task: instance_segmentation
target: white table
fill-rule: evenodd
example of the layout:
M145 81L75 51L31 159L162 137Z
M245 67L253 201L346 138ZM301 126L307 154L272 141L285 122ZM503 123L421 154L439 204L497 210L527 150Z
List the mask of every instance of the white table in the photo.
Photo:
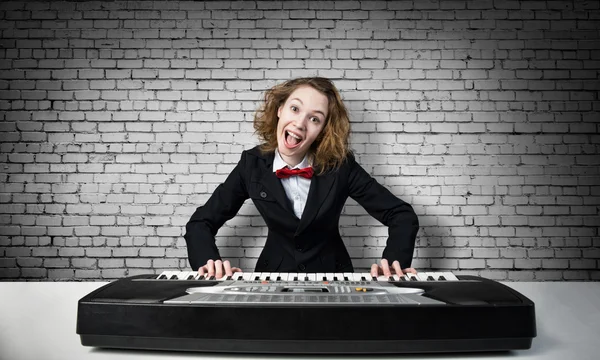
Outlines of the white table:
M288 355L268 355L212 354L178 352L98 349L82 346L76 331L77 301L85 295L107 283L105 282L0 282L0 360L93 359L265 359L290 359ZM507 358L557 360L595 360L600 359L600 282L509 282L504 283L520 292L535 302L538 334L530 350L496 353L458 354L430 354L387 356L376 356L380 359L477 359L484 358L503 359ZM328 360L349 358L371 359L375 356L322 356ZM293 359L314 359L318 356L293 356Z

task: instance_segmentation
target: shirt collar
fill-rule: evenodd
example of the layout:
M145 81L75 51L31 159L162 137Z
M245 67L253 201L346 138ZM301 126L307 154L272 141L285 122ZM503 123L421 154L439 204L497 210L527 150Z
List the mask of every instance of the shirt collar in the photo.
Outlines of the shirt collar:
M289 165L282 159L278 149L275 149L275 154L273 164L273 172L280 169L286 167L284 166L288 166L292 169L299 169L307 167L311 166L310 165L308 159L308 152L305 156L302 161L298 164L294 166Z

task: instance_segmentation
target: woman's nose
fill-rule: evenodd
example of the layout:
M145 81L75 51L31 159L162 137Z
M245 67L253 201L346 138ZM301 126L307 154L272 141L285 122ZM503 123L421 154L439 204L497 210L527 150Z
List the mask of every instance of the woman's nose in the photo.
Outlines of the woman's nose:
M305 124L306 120L304 116L300 115L294 119L294 126L299 129L302 130L305 128Z

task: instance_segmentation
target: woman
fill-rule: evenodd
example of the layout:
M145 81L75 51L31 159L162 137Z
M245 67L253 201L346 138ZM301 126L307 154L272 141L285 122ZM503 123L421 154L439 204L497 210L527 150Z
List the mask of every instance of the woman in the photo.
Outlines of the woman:
M293 79L269 89L265 94L264 106L255 114L254 127L261 141L261 145L243 152L240 160L223 184L219 185L204 206L197 209L186 226L185 236L191 267L202 275L206 274L220 278L241 270L220 257L214 238L220 227L228 220L235 216L245 200L251 198L268 227L267 240L256 264L255 272L331 272L336 273L353 271L351 260L339 233L338 224L341 212L348 196L352 197L371 215L389 228L389 237L380 262L371 266L371 276L399 274L416 271L410 268L418 226L418 219L411 206L399 199L372 178L355 160L349 149L348 142L350 127L347 111L335 86L327 78L314 77Z

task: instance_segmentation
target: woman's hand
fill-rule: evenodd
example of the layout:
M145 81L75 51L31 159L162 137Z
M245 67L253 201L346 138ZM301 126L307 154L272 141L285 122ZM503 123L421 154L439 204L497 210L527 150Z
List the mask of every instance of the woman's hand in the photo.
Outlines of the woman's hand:
M201 277L206 274L209 278L213 276L218 279L224 276L232 276L236 272L243 272L240 268L235 267L231 267L229 260L221 261L223 260L217 260L215 261L211 259L207 261L206 265L203 266L198 269L198 273Z
M417 271L413 268L409 268L401 269L401 265L397 260L393 262L390 266L387 259L381 259L380 261L381 265L375 264L371 265L371 276L376 277L382 275L386 277L390 277L394 274L401 276L407 273L417 274Z

